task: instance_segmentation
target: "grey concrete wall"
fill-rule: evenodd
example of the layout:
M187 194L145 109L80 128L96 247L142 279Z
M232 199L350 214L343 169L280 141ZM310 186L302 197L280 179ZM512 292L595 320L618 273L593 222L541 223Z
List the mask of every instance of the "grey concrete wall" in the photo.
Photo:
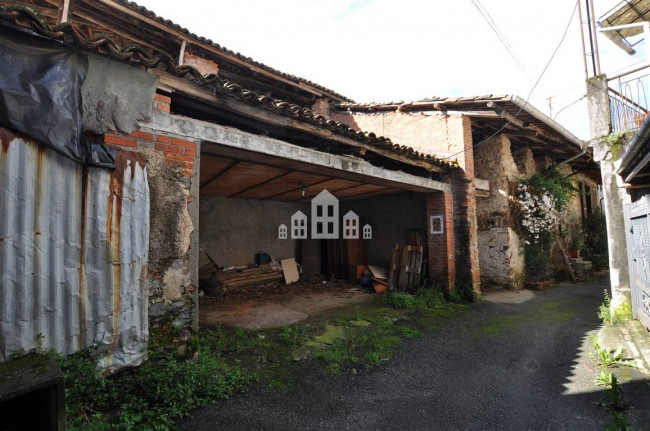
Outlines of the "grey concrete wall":
M394 244L405 244L408 230L413 229L422 229L423 235L423 245L426 249L426 237L427 227L425 194L407 192L393 195L381 196L341 203L341 215L350 210L354 211L360 218L361 227L368 222L373 228L373 238L367 241L368 264L377 265L388 268Z
M255 254L261 251L267 252L277 260L294 257L296 253L296 241L289 238L284 240L278 239L278 225L285 224L289 229L291 215L300 210L309 215L309 204L216 197L212 196L201 196L199 205L200 209L200 221L199 238L201 255L199 263L203 264L208 260L205 256L206 251L220 266L244 265L254 262Z
M625 190L623 180L615 173L621 162L615 157L624 153L624 148L616 154L612 154L611 148L612 144L605 140L611 131L607 77L603 74L587 80L587 98L590 126L590 139L588 146L592 147L595 161L599 162L603 181L604 209L606 217L609 251L610 278L612 295L611 310L630 300L630 282L625 228L624 205L631 201Z

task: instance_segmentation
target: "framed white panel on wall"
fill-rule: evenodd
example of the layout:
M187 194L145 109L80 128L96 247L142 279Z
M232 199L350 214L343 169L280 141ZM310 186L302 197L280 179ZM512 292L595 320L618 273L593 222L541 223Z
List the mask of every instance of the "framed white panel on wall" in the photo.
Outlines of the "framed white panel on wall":
M444 233L444 216L440 215L441 216L430 216L430 233L433 234L440 234Z

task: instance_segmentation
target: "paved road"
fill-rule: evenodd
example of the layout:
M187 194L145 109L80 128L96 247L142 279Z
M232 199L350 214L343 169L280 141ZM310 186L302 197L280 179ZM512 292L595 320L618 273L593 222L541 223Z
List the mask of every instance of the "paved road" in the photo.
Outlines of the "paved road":
M608 421L608 412L597 404L605 400L603 391L593 383L596 366L590 358L591 344L589 337L600 326L595 312L601 301L605 278L589 284L558 286L536 294L528 301L516 304L485 301L475 305L473 311L452 318L443 326L408 344L386 365L352 375L330 376L308 369L297 370L300 379L296 389L289 394L267 387L255 387L247 394L208 406L194 413L194 417L178 423L181 430L516 430L601 430ZM632 417L644 416L650 422L644 409L633 405Z

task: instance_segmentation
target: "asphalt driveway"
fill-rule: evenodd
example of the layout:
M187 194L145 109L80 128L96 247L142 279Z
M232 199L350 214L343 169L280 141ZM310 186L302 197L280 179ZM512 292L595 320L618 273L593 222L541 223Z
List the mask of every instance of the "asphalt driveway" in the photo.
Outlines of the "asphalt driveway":
M252 388L250 392L203 408L178 424L181 430L456 430L600 430L609 422L609 413L601 404L606 401L603 389L593 385L598 365L589 357L592 350L590 337L601 326L596 314L607 279L602 277L589 284L561 285L533 294L520 303L484 301L474 305L471 311L454 316L440 327L415 340L410 341L385 365L361 371L357 374L328 375L308 365L299 364L292 371L298 378L292 390L286 391L260 385ZM650 424L650 406L638 404L636 398L627 400L631 406L628 415L637 426ZM643 382L640 390L648 392L647 384Z

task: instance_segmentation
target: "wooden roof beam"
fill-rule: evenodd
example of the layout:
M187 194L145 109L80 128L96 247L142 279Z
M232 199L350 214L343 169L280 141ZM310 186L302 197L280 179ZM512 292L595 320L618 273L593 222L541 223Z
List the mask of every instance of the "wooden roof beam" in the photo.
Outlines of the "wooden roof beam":
M431 163L427 161L411 158L397 153L390 149L377 146L342 135L316 125L297 120L291 117L273 112L264 108L252 106L246 103L227 96L220 98L215 97L212 93L212 88L195 84L183 78L176 77L159 69L147 69L160 77L159 83L165 86L173 88L175 91L200 100L234 113L279 127L289 128L313 135L324 139L351 147L364 149L369 152L406 164L422 168L429 172L444 173L446 168Z

